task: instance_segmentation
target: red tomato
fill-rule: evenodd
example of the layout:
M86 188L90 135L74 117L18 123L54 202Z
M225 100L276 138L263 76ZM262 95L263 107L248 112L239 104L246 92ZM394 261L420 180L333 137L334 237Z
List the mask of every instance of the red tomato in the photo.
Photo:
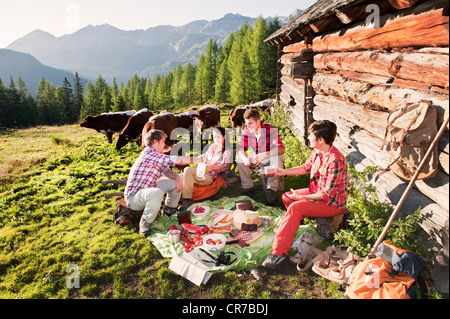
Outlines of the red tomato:
M186 241L185 243L184 241L184 247L187 248L191 248L191 246L192 246L190 242Z

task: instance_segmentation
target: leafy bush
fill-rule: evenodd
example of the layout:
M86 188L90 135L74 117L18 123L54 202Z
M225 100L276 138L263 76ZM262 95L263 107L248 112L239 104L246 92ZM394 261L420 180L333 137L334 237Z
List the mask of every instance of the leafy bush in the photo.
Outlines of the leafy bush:
M373 173L376 169L375 167L368 167L364 170L359 172L349 163L350 184L349 182L349 195L347 203L347 207L350 213L348 221L348 229L338 231L335 235L335 240L340 243L350 246L352 251L359 256L367 256L383 230L392 213L392 208L380 203L374 187L366 182L368 176ZM399 247L413 251L419 254L423 253L423 249L417 242L418 233L420 229L420 209L414 213L403 218L394 221L387 234L385 239L389 240Z

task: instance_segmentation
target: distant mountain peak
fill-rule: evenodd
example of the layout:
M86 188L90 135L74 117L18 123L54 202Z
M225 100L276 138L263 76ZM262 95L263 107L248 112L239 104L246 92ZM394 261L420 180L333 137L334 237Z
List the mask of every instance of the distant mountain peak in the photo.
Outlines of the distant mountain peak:
M183 66L189 63L197 64L199 55L203 54L210 39L217 41L218 45L224 45L230 33L237 32L243 24L253 25L257 21L257 17L253 18L236 13L227 13L222 18L214 20L196 20L181 26L161 25L142 30L124 31L109 24L89 25L71 34L67 34L58 38L44 31L36 30L10 44L7 49L28 53L35 57L43 64L56 68L78 73L83 77L94 80L100 75L108 81L115 77L117 81L127 81L135 74L145 77L152 77L158 74L164 75L179 64Z

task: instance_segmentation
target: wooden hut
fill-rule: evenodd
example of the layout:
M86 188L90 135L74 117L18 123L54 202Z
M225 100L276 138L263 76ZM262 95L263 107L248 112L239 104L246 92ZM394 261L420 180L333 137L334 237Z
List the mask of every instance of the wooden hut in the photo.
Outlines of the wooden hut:
M399 102L431 101L438 113L438 128L449 114L449 5L447 0L319 0L294 20L271 35L265 40L268 45L278 45L279 68L277 86L278 101L292 113L292 121L300 136L307 144L307 127L314 120L329 119L337 124L339 137L335 144L359 170L369 166L376 166L382 169L388 165L388 153L380 150L386 127L388 114ZM402 213L412 213L420 207L423 215L421 242L426 249L437 252L433 262L433 277L437 290L448 293L449 152L449 136L448 127L439 143L440 171L434 179L418 180L402 208ZM381 201L393 206L397 204L408 184L390 171L371 183L376 187Z

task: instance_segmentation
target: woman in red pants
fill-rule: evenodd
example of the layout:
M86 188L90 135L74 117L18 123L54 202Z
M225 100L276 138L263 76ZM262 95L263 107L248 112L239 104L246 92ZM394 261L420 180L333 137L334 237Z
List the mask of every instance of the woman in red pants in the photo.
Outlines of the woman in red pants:
M306 163L298 167L287 169L277 168L277 175L299 175L310 174L310 184L309 188L292 191L283 194L282 199L287 211L282 220L274 240L271 253L267 259L263 262L263 266L269 269L275 269L287 256L292 244L295 235L304 217L330 217L338 215L345 211L345 206L347 197L348 175L346 159L333 144L337 133L337 128L335 124L327 120L313 122L308 129L310 146L314 149Z

